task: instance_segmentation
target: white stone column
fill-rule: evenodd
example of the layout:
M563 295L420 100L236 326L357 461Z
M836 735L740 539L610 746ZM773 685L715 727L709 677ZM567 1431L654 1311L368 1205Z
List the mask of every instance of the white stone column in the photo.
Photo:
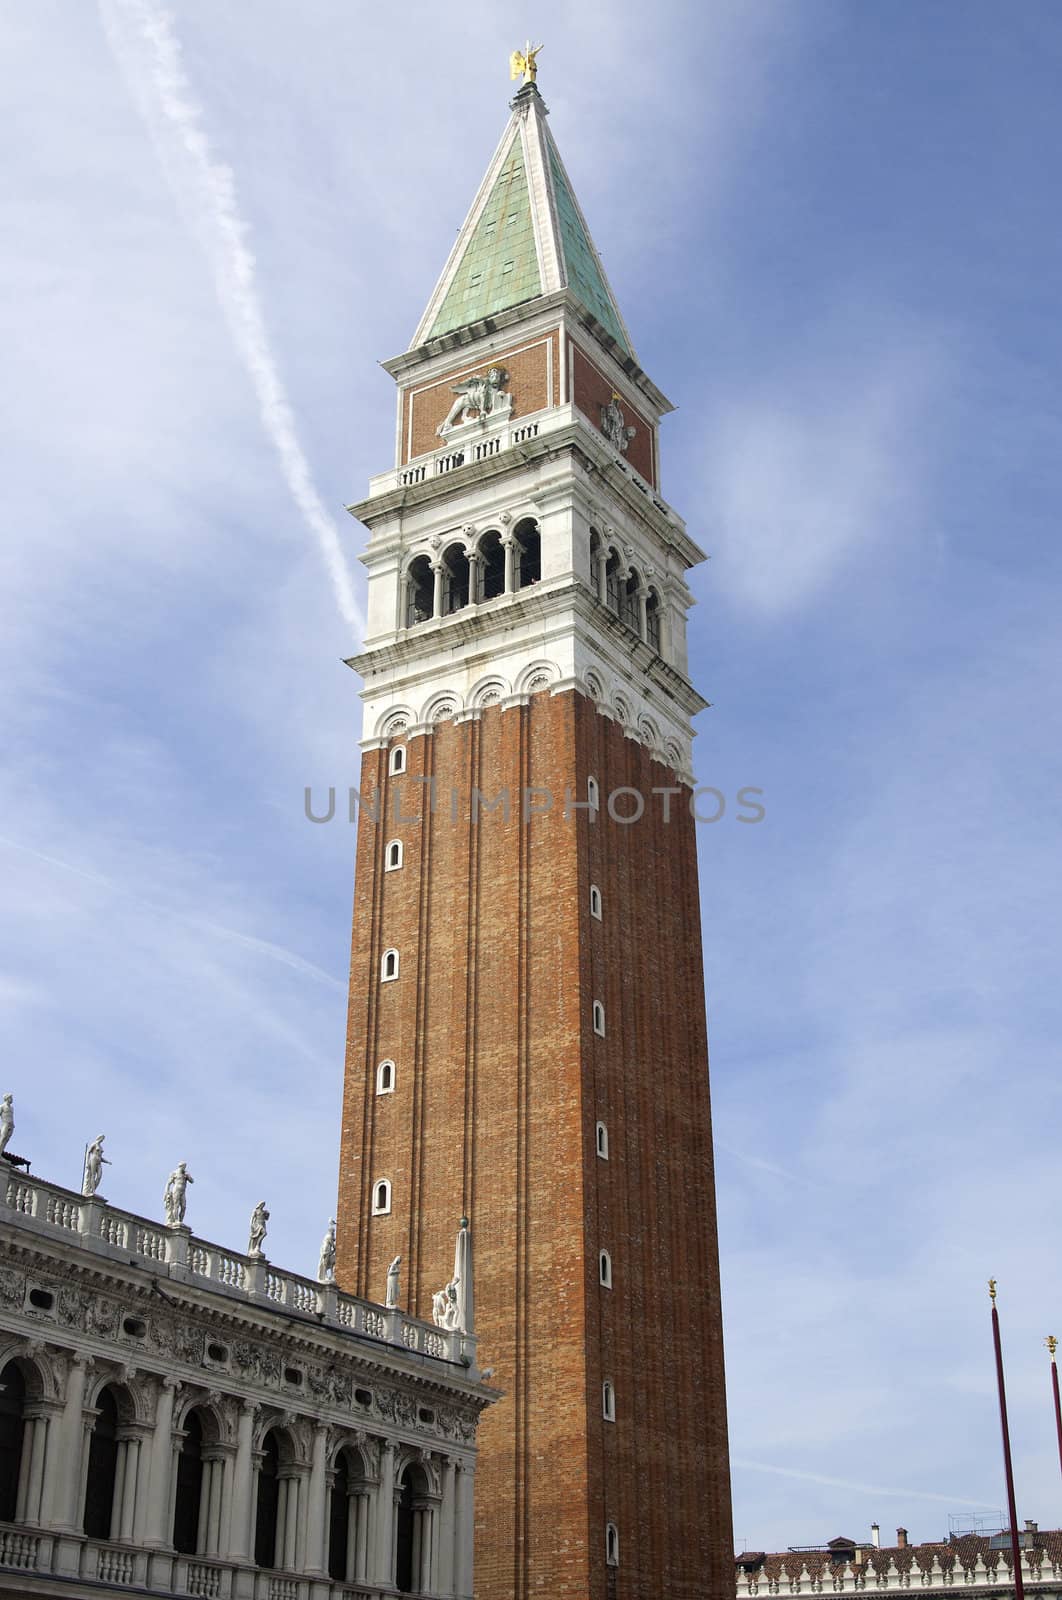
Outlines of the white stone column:
M439 619L442 614L442 605L443 569L441 560L431 562L431 569L433 573L434 586L433 593L433 619Z
M196 1555L210 1554L211 1547L209 1537L213 1472L215 1464L214 1460L204 1452L201 1457L201 1471L199 1501L197 1521Z
M308 1489L306 1519L305 1559L300 1569L312 1575L324 1575L327 1571L327 1554L325 1547L327 1484L327 1452L330 1430L326 1423L318 1422L314 1425L311 1469Z
M72 1531L79 1527L80 1495L85 1434L84 1397L87 1373L94 1359L74 1355L68 1364L63 1411L58 1423L59 1448L55 1465L51 1519L57 1527Z
M601 604L607 604L607 577L606 572L608 557L608 552L606 548L598 551L595 556L597 567L596 579L597 597Z
M370 1498L366 1489L359 1489L350 1499L352 1534L352 1543L348 1538L348 1560L347 1581L362 1583L368 1582L369 1566L370 1510Z
M219 1552L237 1561L248 1561L251 1557L251 1520L255 1502L256 1474L253 1461L253 1432L255 1415L259 1407L253 1402L244 1399L240 1404L237 1431L237 1446L233 1477L231 1525L227 1550Z
M23 1443L14 1520L34 1525L40 1524L41 1516L49 1419L43 1404L31 1402L24 1410Z
M648 636L647 617L647 604L648 592L643 583L638 589L636 597L638 606L638 626L640 637L643 641L647 641Z
M287 1476L279 1476L278 1483L277 1508L274 1547L274 1563L277 1568L284 1569L286 1565L287 1541L287 1508L293 1480Z
M433 1594L436 1588L435 1577L436 1560L435 1555L435 1507L431 1505L423 1505L418 1513L420 1528L420 1589L422 1594Z
M504 593L508 595L515 591L515 537L510 533L502 536L502 542L504 553Z
M469 604L474 605L479 603L482 598L482 559L479 550L474 550L468 554L469 570Z
M394 1502L395 1496L394 1463L395 1445L390 1441L385 1441L380 1451L380 1477L376 1492L375 1542L374 1563L376 1585L382 1587L393 1587L394 1579Z
M172 1539L172 1522L169 1517L171 1498L171 1475L174 1456L173 1439L173 1414L176 1396L181 1387L179 1380L166 1376L160 1380L156 1403L156 1419L154 1432L151 1440L148 1497L149 1513L146 1525L146 1541L149 1545L165 1548L170 1546Z
M473 1593L474 1487L474 1468L470 1462L459 1462L455 1486L456 1546L454 1591L460 1600L470 1600Z
M456 1463L453 1457L446 1457L443 1466L442 1497L438 1520L437 1590L441 1595L450 1596L454 1593L456 1519L455 1514L455 1485Z
M141 1485L141 1447L144 1430L142 1425L132 1424L120 1430L118 1447L120 1483L116 1480L114 1506L112 1517L112 1537L131 1542L137 1538L137 1513L138 1501L143 1505L144 1489Z

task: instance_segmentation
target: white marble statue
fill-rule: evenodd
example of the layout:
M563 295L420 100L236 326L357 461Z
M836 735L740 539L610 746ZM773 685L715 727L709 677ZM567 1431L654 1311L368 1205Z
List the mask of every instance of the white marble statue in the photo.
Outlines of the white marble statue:
M270 1215L263 1200L256 1205L250 1219L250 1233L247 1254L253 1257L260 1257L263 1253L261 1247L267 1233L267 1225Z
M459 1311L458 1306L458 1283L452 1279L444 1288L433 1295L432 1304L433 1322L440 1328L450 1331L457 1327Z
M173 1227L183 1224L186 1210L186 1186L194 1181L187 1171L186 1164L182 1160L169 1176L163 1197L164 1212L166 1224Z
M321 1283L334 1281L336 1258L336 1219L330 1219L328 1228L322 1242L320 1251L317 1278Z
M96 1194L102 1178L102 1166L111 1162L103 1155L103 1146L106 1135L100 1134L86 1149L84 1166L82 1192L83 1196L90 1197Z
M385 1304L386 1308L391 1309L397 1308L399 1304L401 1255L396 1255L387 1270Z
M455 426L478 418L485 421L495 408L495 401L509 376L503 368L491 367L485 376L479 375L473 376L451 388L456 397L446 417L436 430L442 438Z
M14 1131L15 1123L13 1107L13 1097L12 1093L6 1093L0 1101L0 1155L5 1151Z

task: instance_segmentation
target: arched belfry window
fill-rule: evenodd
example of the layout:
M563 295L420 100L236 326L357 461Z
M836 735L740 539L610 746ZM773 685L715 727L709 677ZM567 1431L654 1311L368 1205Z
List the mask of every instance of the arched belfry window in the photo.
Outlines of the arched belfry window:
M540 581L541 577L541 540L538 524L530 517L518 523L514 531L516 541L518 588L523 589Z
M640 632L639 619L639 604L638 597L642 579L636 569L632 568L622 588L620 616L622 621L634 632Z
M479 544L480 566L481 599L486 602L505 593L505 551L498 530L491 530L484 534Z
M659 595L655 589L650 588L646 602L646 641L657 654L661 654L661 612Z
M610 549L605 570L605 600L608 607L618 616L621 609L621 595L623 587L620 558L618 554L614 549Z
M470 566L467 554L463 546L454 544L445 551L443 558L443 613L448 615L468 606L470 597Z
M434 608L434 577L429 558L425 555L420 555L412 562L407 575L406 588L405 627L411 627L431 619Z
M393 948L385 951L381 961L381 982L397 981L399 973L399 951Z

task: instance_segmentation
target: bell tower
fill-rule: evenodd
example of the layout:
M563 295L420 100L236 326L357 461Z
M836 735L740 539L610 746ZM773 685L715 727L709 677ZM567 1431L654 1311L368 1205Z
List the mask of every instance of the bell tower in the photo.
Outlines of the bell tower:
M661 494L657 429L670 404L640 366L531 79L515 95L510 119L408 351L385 364L397 385L396 460L350 511L367 527L368 627L360 656L364 724L338 1218L338 1279L344 1290L381 1299L389 1262L400 1254L403 1303L429 1317L457 1222L470 1217L476 1255L476 1334L504 1397L482 1422L476 1494L476 1594L479 1600L569 1596L595 1600L729 1600L734 1582L706 1032L694 827L690 811L692 716L707 704L687 679L687 571L705 557Z

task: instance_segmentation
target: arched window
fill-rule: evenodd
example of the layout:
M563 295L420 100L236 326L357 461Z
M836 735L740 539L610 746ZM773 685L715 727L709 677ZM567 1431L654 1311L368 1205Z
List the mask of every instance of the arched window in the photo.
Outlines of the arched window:
M280 1481L279 1476L279 1447L276 1431L271 1429L264 1438L258 1475L255 1529L255 1562L260 1567L270 1569L278 1565L278 1521Z
M599 1158L609 1160L609 1148L607 1127L603 1121L598 1120L596 1126L596 1151Z
M599 1254L599 1281L601 1286L612 1289L612 1264L608 1250L602 1250Z
M387 982L397 980L399 973L399 950L391 948L385 951L381 961L381 982Z
M593 1030L596 1035L605 1037L605 1012L603 1004L597 1000L593 1000L592 1011Z
M191 1410L184 1423L184 1437L178 1457L173 1532L173 1544L178 1553L195 1555L200 1548L200 1506L202 1493L203 1465L202 1453L203 1431L200 1419L196 1410Z
M97 1412L90 1440L83 1524L84 1533L92 1538L107 1540L111 1537L112 1517L118 1454L118 1407L114 1390L108 1384L101 1392L96 1401Z
M406 772L406 748L402 745L397 745L391 748L388 768L390 775L400 775Z
M16 1515L25 1426L26 1383L18 1363L11 1360L0 1373L0 1521L15 1521Z
M606 1565L617 1568L619 1564L619 1535L615 1524L609 1522L606 1526Z
M469 602L470 567L468 557L462 545L453 544L445 552L443 558L443 614L448 615L467 606Z
M381 1095L393 1092L395 1085L395 1064L393 1060L383 1060L377 1067L377 1094Z
M614 1424L616 1419L615 1404L615 1394L614 1387L611 1381L605 1380L602 1385L602 1412L604 1420Z
M622 580L620 574L620 557L614 549L610 549L606 567L606 604L616 615L620 614L621 604Z
M651 588L648 593L646 604L646 638L648 643L657 654L661 654L661 619L660 600L657 591Z
M532 519L524 519L519 523L514 531L517 544L517 587L522 589L541 581L541 539L537 523Z
M429 1587L428 1571L431 1547L431 1506L428 1500L428 1482L424 1469L411 1463L404 1471L397 1503L395 1586L400 1593L419 1593Z
M391 1208L391 1182L387 1179L380 1179L374 1183L373 1192L372 1215L383 1215L390 1214Z
M638 595L641 587L641 578L636 569L631 568L621 592L621 606L620 613L621 619L634 633L640 633L640 624Z
M420 555L411 563L406 580L406 600L405 627L411 627L432 618L434 607L434 578L429 559L426 555Z
M368 1576L369 1490L360 1453L350 1448L343 1448L337 1457L330 1500L328 1569L330 1578L339 1583L366 1583Z
M590 586L595 598L600 598L600 579L599 570L604 555L601 538L597 530L591 526L589 542L589 576Z
M590 885L590 915L597 920L602 920L602 896L598 885Z
M588 777L587 782L587 800L591 810L595 812L599 810L600 802L598 781L593 777Z
M505 553L500 534L494 529L484 535L479 542L481 583L481 600L488 601L505 593Z
M403 845L401 840L394 840L387 843L385 858L385 871L392 871L401 868L403 864Z

